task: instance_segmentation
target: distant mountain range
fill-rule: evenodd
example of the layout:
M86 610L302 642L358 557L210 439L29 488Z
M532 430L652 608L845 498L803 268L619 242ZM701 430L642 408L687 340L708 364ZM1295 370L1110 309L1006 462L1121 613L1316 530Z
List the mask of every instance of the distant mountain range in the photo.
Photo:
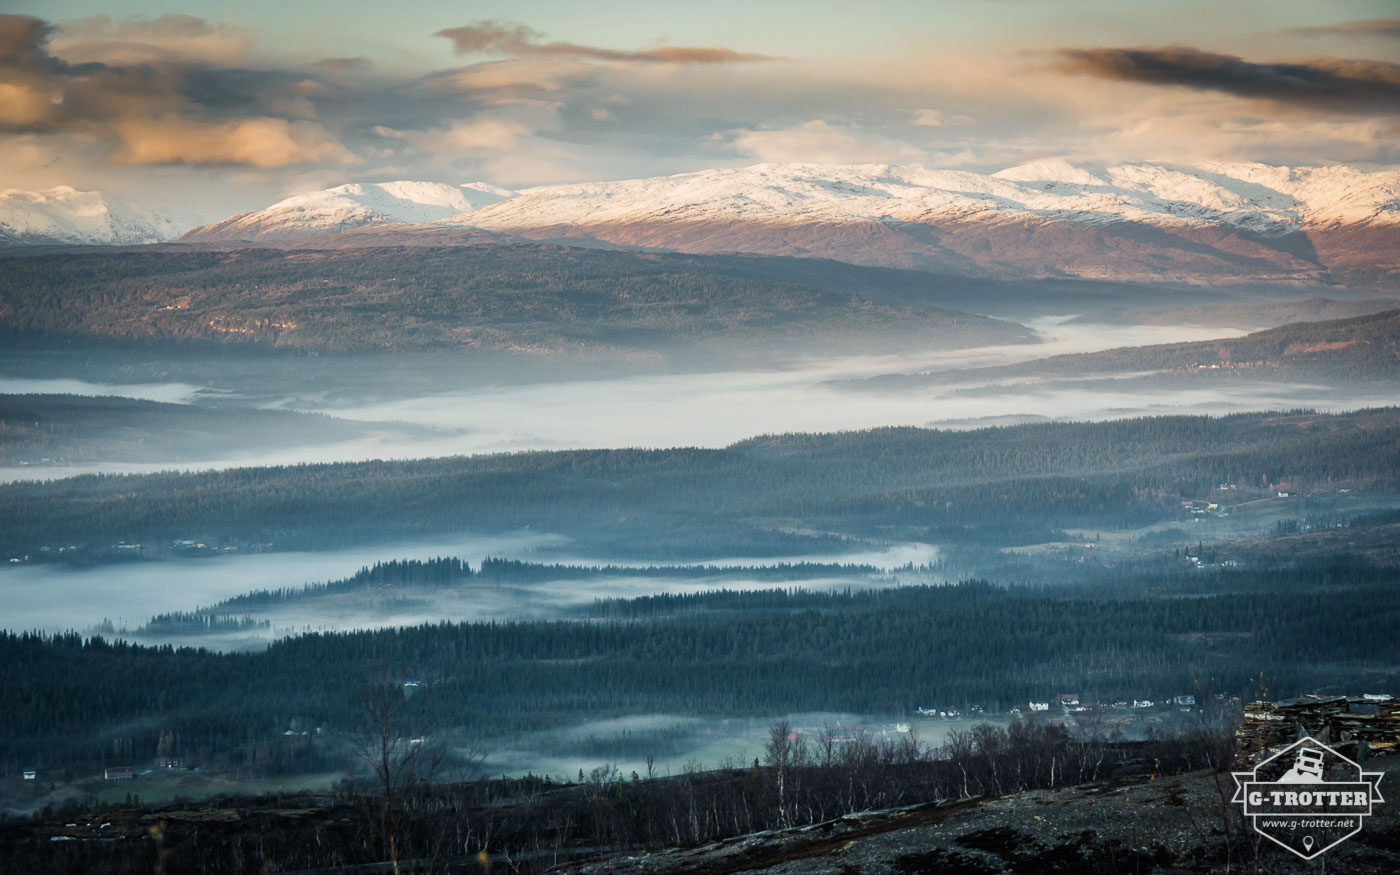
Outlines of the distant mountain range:
M331 235L370 225L423 224L453 219L516 197L514 192L480 183L458 186L428 182L398 181L372 184L350 184L291 197L260 211L242 214L190 231L183 239L195 241L234 241L279 242Z
M162 242L176 238L190 227L194 220L147 209L127 201L97 192L80 191L68 186L61 186L44 191L30 192L14 190L0 191L0 246L31 245L135 245Z
M408 181L346 185L303 195L187 232L180 241L229 247L263 244L315 248L423 243L437 245L522 239L704 253L739 252L833 258L854 263L1006 279L1071 278L1133 282L1347 284L1390 287L1400 278L1400 170L1347 167L1290 168L1256 164L1151 164L1089 165L1048 158L990 174L889 165L765 165L614 182L540 186L512 192L483 183L460 185Z

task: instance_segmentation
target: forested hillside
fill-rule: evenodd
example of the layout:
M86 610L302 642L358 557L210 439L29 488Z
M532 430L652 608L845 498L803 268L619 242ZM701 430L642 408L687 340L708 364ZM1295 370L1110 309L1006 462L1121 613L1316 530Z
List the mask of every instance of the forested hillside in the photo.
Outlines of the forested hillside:
M885 347L915 342L960 346L1028 341L1032 333L1017 325L938 308L916 293L949 282L937 277L843 266L825 272L818 263L785 270L786 260L650 254L523 244L456 248L411 247L333 251L284 251L84 253L7 258L0 274L0 330L18 336L192 339L216 343L325 351L458 349L549 354L654 351L694 344L738 345L760 335L798 344L811 351Z
M32 395L0 395L0 465L67 464L94 460L128 462L175 462L219 458L252 446L267 448L349 440L366 434L371 428L358 422L314 414L252 408L226 408L167 403L110 396Z
M944 384L1022 378L1073 377L1093 375L1131 375L1147 372L1165 372L1176 376L1231 377L1262 379L1329 379L1364 382L1400 379L1400 310L1392 310L1330 321L1293 323L1229 339L1120 348L1100 352L1055 356L1012 365L917 374L895 374L842 383L847 388L905 389Z
M93 558L108 544L190 538L228 546L263 544L275 549L339 546L450 532L532 530L568 535L601 555L702 557L804 550L839 536L998 544L1034 543L1059 527L1120 527L1186 518L1180 500L1211 495L1219 483L1237 483L1239 497L1272 497L1275 491L1347 488L1382 492L1399 488L1400 408L1342 414L1243 414L1220 418L1179 416L1092 423L1050 423L954 432L899 428L823 435L801 434L760 437L718 450L592 450L126 476L86 476L48 483L0 485L0 548L6 555L39 558L43 546L82 545Z
M153 755L162 732L174 733L184 755L202 762L227 761L230 751L265 742L263 769L317 767L334 758L366 716L359 693L378 673L432 687L437 721L455 731L494 733L616 714L758 714L815 710L894 714L921 706L978 703L999 710L1071 689L1094 701L1245 689L1262 672L1282 694L1335 684L1384 683L1400 657L1400 609L1392 599L1390 571L1338 560L1325 567L1182 573L1102 580L1102 590L1003 588L980 582L845 594L780 593L720 594L676 600L671 610L651 599L600 605L595 614L608 620L464 624L292 638L253 655L143 647L79 636L0 635L0 655L12 680L0 689L0 759L41 764ZM316 738L281 740L284 729L321 727ZM712 600L725 611L696 611Z

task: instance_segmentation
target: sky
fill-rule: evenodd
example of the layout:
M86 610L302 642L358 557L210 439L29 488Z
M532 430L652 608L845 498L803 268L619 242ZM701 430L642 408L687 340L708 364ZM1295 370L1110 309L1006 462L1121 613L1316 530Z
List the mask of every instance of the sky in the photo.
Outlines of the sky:
M1216 0L897 0L776 2L442 2L372 3L361 0L176 4L155 0L5 0L0 17L0 188L33 190L68 184L211 220L338 183L417 179L454 183L480 180L508 187L640 177L767 162L902 163L992 171L1049 155L1090 162L1258 161L1275 164L1400 164L1400 8L1394 0Z

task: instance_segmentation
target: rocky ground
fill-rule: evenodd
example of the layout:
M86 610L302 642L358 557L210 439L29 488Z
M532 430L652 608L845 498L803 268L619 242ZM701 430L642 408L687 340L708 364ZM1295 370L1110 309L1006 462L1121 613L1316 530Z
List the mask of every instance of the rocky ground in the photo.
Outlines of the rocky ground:
M746 836L694 848L615 857L560 869L580 873L718 873L735 872L873 874L882 873L939 873L943 875L1126 873L1244 872L1279 873L1400 873L1400 813L1395 802L1380 803L1359 834L1315 860L1306 862L1244 827L1237 806L1227 804L1234 787L1229 775L1194 772L1176 776L1129 778L1052 791L1033 791L997 798L982 798L853 815L815 826ZM1379 790L1387 798L1400 798L1400 757L1367 761L1366 768L1384 771Z

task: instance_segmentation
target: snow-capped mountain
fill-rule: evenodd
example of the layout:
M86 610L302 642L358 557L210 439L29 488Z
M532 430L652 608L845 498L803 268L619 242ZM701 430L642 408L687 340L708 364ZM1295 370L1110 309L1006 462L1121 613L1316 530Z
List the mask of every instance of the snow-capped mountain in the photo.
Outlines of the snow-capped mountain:
M514 193L483 183L456 185L416 181L397 181L382 183L348 184L325 190L293 196L261 210L236 216L192 231L184 239L192 242L241 240L254 241L276 241L331 234L370 225L391 224L422 224L474 211L512 197Z
M413 223L438 228L470 228L538 240L566 240L700 252L738 252L829 257L858 263L1009 277L1068 277L1164 282L1270 281L1331 282L1330 270L1400 272L1400 169L1366 170L1349 167L1293 168L1253 164L1162 165L1141 163L1092 165L1047 158L989 174L911 166L774 164L614 182L539 186L512 192L481 184L462 187L419 182L344 186L295 198L191 232L186 241L304 241L358 227L352 245L374 245L377 225Z
M34 244L133 245L173 240L192 225L194 221L152 210L94 191L80 191L68 186L34 192L15 190L0 191L0 246Z
M1261 165L1203 165L1179 168L1148 164L1091 167L1048 158L987 175L963 171L931 170L916 166L768 164L739 169L713 170L658 178L523 189L508 201L453 220L498 230L625 221L753 221L791 223L866 221L938 222L1031 217L1099 226L1128 220L1163 225L1224 224L1269 234L1285 233L1311 223L1400 222L1400 171L1365 172L1348 167L1286 168Z

